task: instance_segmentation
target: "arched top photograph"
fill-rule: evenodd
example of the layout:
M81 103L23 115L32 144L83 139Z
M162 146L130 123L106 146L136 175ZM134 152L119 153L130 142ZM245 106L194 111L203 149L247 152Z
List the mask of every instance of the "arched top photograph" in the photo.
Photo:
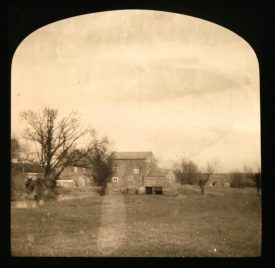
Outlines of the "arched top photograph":
M49 23L27 35L17 47L12 58L11 73L11 240L13 256L165 257L253 257L261 255L261 165L260 78L259 61L252 45L243 37L223 26L199 17L166 11L142 9L122 9L97 12L75 16Z

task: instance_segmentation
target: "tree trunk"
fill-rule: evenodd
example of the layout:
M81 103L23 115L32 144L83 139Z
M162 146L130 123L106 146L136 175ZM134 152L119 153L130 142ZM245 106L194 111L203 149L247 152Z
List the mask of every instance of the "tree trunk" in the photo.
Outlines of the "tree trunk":
M42 180L41 178L37 180L36 185L36 190L35 188L36 196L36 200L39 201L41 200L46 201L51 199L55 199L56 195L55 194L55 189L56 185L55 174L51 173L47 173L49 174L44 174L44 178Z
M200 185L201 190L201 194L204 195L205 193L205 185Z
M55 194L54 189L51 189L53 188L47 186L44 184L42 184L36 192L37 192L36 199L37 201L44 200L42 201L47 201L51 199L55 199L56 195Z
M106 193L107 183L103 180L101 184L101 190L100 194L103 195L107 194Z

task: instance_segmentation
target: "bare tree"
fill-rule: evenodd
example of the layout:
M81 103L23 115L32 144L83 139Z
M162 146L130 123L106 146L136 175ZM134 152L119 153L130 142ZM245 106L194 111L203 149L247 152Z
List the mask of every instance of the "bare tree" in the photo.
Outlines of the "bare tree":
M110 142L109 142L107 137L106 137L99 139L94 134L93 137L91 145L87 153L87 158L90 164L91 171L94 183L95 182L99 187L100 185L100 194L104 195L106 192L107 184L109 180L112 173L112 156L113 154Z
M180 163L180 164L177 165L174 172L175 174L176 180L177 180L182 184L195 184L197 181L200 171L198 167L193 161L185 159L182 159Z
M244 173L246 173L248 178L252 180L255 184L257 189L257 193L258 197L260 194L261 186L262 182L261 173L260 167L259 169L258 167L256 171L251 170L253 169L251 168L244 167Z
M206 168L206 172L204 174L200 174L198 182L198 186L199 185L201 190L201 194L204 195L205 193L205 186L208 181L209 181L210 177L216 170L217 166L217 162L216 161L214 162L208 162Z
M79 118L75 112L70 113L68 116L58 119L58 111L50 108L45 108L40 112L35 112L30 110L22 113L21 116L27 124L24 137L33 144L33 150L28 156L28 161L39 164L43 170L43 185L47 188L53 190L56 185L56 181L63 171L65 167L72 165L81 159L86 152L78 153L81 151L76 152L75 148L81 138L91 131L87 128L82 128Z

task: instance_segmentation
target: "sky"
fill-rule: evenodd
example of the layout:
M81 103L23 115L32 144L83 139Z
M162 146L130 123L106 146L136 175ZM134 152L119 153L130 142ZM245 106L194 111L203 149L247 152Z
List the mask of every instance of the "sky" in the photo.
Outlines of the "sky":
M191 159L203 168L208 161L216 161L220 172L240 170L245 166L260 167L260 129L259 70L257 58L253 50L247 42L235 33L219 25L198 18L168 12L141 10L119 10L95 13L65 19L45 26L32 33L24 39L15 52L12 64L11 99L11 133L20 139L26 124L19 118L20 113L29 109L37 111L43 107L50 107L58 109L61 116L66 115L73 110L78 111L84 123L91 124L102 137L106 135L114 142L115 151L152 151L159 160L159 166L170 168L183 158Z

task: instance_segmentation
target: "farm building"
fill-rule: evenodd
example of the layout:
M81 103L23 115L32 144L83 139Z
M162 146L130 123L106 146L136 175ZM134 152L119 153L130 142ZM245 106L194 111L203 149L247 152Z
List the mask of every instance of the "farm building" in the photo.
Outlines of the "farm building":
M91 178L89 171L88 172L87 168L79 166L69 166L64 169L59 178L57 181L57 186L68 187L85 187L89 186L91 181L90 182Z
M144 177L144 181L145 193L149 194L153 193L160 194L168 194L175 193L176 191L176 185L175 176L173 171L168 169L163 169L155 167Z
M207 181L207 186L213 187L220 186L229 186L230 184L230 178L229 174L223 173L215 173L217 174L212 174L210 177L208 183Z
M57 186L66 187L86 187L91 185L91 177L90 173L87 168L77 165L79 166L69 166L64 169L60 176L57 180ZM38 173L39 172L28 172L27 174L27 178L25 179L31 179L35 181L36 181L38 177L43 178L44 176L42 172Z
M133 192L137 191L142 192L149 194L165 194L174 193L176 188L175 178L174 173L170 170L161 169L157 167L155 158L152 152L115 152L113 156L113 173L111 181L112 189L116 191L128 191Z

